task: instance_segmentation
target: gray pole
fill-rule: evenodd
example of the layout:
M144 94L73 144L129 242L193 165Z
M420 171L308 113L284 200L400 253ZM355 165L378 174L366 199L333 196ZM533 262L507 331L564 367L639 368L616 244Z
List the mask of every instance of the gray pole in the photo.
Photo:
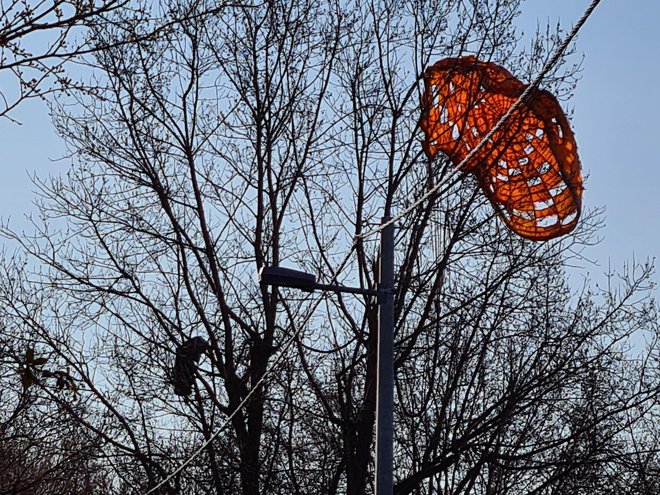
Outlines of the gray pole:
M382 229L380 252L379 313L377 395L376 422L376 495L393 495L393 421L394 387L393 344L394 320L394 224L389 224ZM389 221L391 217L382 217L382 223Z

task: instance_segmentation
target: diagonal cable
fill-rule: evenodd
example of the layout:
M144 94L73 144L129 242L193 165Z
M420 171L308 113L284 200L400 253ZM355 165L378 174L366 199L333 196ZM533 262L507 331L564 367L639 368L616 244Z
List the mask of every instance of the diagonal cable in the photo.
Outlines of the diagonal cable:
M506 122L529 95L535 90L546 75L556 64L572 41L601 0L593 0L568 35L557 49L551 58L533 80L509 109L499 120L495 125L458 165L457 165L441 180L433 187L411 205L403 211L389 220L366 232L359 234L358 237L367 238L381 231L385 227L398 221L402 218L410 213L422 203L432 196L451 178L460 172L467 162L469 162Z
M189 465L198 455L202 453L216 437L229 426L235 415L242 409L252 396L261 386L270 372L278 365L286 355L287 351L299 336L300 332L305 326L324 297L319 297L313 304L307 313L302 322L282 347L277 358L272 361L259 380L252 386L250 390L236 408L214 432L183 462L179 466L160 482L144 494L147 495L153 493L167 483Z
M380 231L386 226L396 222L409 213L439 190L449 179L458 173L461 169L485 144L510 117L531 92L536 89L542 80L558 61L591 14L600 2L600 0L593 0L566 38L536 77L504 115L474 149L449 173L431 189L409 207L393 218L370 231L360 234L359 237L368 237ZM149 495L163 486L183 470L228 426L233 418L248 401L265 380L268 375L283 358L290 346L294 343L300 332L312 315L322 298L318 298L302 323L282 347L277 357L266 370L262 376L236 408L202 445L195 450L192 454L164 479L144 494Z

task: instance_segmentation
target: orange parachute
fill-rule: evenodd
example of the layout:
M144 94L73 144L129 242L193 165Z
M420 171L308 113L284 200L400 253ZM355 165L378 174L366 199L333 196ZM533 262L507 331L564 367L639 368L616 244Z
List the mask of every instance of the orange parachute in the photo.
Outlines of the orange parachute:
M566 117L555 97L544 89L532 92L492 137L463 167L464 171L475 174L484 192L508 227L521 236L533 240L546 240L566 234L576 226L580 213L583 187L576 142ZM423 98L423 111L420 125L425 135L424 148L430 159L440 152L445 153L455 165L461 163L512 106L527 87L501 66L469 57L443 59L427 69L424 75L425 90Z

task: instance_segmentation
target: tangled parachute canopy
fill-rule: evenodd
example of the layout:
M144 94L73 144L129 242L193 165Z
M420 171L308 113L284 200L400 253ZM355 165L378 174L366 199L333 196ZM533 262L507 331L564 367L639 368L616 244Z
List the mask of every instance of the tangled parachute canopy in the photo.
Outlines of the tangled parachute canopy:
M174 390L176 395L183 396L191 395L197 369L197 365L202 355L207 352L209 346L204 338L198 336L189 339L180 345L176 350L176 355L173 376Z
M546 90L536 90L524 101L492 137L463 167L464 171L475 174L484 192L508 227L521 236L533 240L546 240L566 234L576 226L580 213L583 186L576 143L567 119L555 97ZM439 152L445 153L455 165L461 163L513 105L527 87L503 68L493 63L480 61L471 55L467 57L443 59L427 69L424 75L425 90L422 103L423 111L420 125L425 135L424 148L430 159Z

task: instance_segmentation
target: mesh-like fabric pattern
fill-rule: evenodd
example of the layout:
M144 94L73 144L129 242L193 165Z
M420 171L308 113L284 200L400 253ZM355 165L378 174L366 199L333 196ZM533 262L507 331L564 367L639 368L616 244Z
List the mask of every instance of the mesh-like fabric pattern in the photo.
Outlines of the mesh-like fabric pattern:
M509 228L521 236L533 240L546 240L569 233L577 224L580 213L583 187L576 142L566 117L555 97L545 90L535 90L518 108L508 120L462 169L475 174L484 192ZM425 90L422 104L423 108L420 126L425 134L424 149L431 159L439 152L445 153L455 165L459 164L512 106L525 89L525 85L500 66L468 57L443 59L427 69L424 76Z

